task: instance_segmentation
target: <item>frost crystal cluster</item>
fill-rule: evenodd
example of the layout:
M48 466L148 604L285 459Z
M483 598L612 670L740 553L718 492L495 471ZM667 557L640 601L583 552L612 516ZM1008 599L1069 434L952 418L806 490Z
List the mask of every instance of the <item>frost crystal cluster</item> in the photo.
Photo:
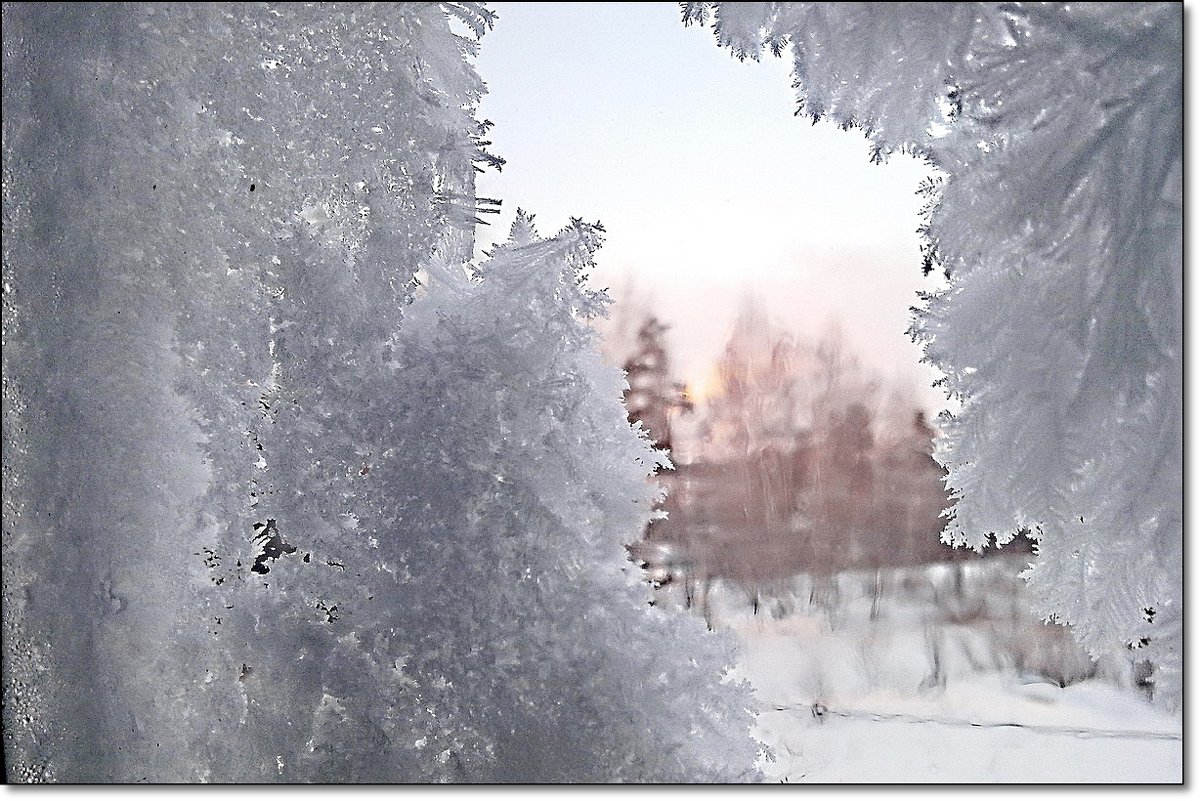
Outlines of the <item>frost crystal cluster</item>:
M730 780L752 777L757 745L749 738L748 690L724 679L730 645L694 620L649 609L620 545L637 537L657 499L645 479L659 457L625 421L620 372L601 365L587 320L607 302L584 282L601 230L578 222L543 240L525 214L485 266L465 266L477 213L472 171L491 162L474 109L484 87L469 63L477 43L450 30L451 15L482 36L493 16L477 3L378 5L14 4L3 8L4 745L10 781L499 781Z
M1182 343L1182 128L1183 13L1182 4L1030 4L684 3L685 23L713 23L718 42L742 60L791 48L802 113L866 130L882 158L896 150L921 154L945 177L922 188L931 196L925 267L945 269L950 286L925 298L913 328L962 410L944 421L937 451L956 501L943 536L949 543L982 548L993 534L1001 545L1025 529L1037 540L1037 560L1026 574L1038 613L1069 626L1094 655L1126 647L1154 663L1157 699L1177 706L1182 680Z

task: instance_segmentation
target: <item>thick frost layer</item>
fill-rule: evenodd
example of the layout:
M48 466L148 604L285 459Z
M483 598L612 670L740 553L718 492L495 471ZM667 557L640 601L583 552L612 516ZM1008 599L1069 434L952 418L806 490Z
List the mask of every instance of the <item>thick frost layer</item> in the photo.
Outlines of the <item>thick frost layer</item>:
M1157 665L1158 699L1172 706L1179 701L1182 651L1182 6L1175 4L882 4L684 3L685 22L714 21L718 42L742 58L792 48L803 111L868 130L883 155L896 148L922 154L949 179L924 187L931 197L927 265L946 268L951 282L945 291L926 299L913 327L962 410L944 421L937 455L957 499L944 536L954 544L983 548L993 532L1002 543L1028 528L1038 540L1038 559L1027 575L1039 613L1067 624L1094 654L1130 647Z
M579 223L546 241L528 223L474 279L461 267L476 217L472 168L488 161L473 108L484 87L468 63L475 42L451 34L448 13L482 33L492 16L476 3L376 6L4 6L4 738L10 779L68 781L393 781L698 780L748 777L755 760L746 690L721 683L731 646L689 619L669 619L646 606L619 544L637 537L656 500L645 481L656 455L623 419L620 372L601 366L586 318L604 302L582 284L599 231Z

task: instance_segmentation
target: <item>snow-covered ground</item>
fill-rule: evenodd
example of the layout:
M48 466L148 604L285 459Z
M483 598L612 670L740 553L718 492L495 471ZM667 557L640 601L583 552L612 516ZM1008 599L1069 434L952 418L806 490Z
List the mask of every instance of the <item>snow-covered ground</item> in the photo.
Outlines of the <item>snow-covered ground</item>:
M776 760L761 765L768 781L834 783L1179 783L1183 775L1182 719L1153 707L1133 681L1128 665L1107 664L1093 671L1062 632L1035 621L1012 602L1020 591L1014 567L999 560L969 567L966 585L954 589L950 567L890 576L872 620L870 582L863 577L841 576L834 601L810 605L811 586L799 586L780 603L764 602L756 616L739 591L719 586L710 596L715 625L734 629L743 647L738 673L752 682L764 709L757 722L756 736L772 748Z

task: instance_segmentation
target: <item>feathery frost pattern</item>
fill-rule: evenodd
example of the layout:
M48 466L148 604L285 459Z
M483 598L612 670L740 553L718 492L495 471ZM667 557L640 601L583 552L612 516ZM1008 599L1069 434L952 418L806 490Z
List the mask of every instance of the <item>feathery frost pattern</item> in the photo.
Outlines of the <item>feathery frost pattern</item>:
M470 63L477 41L451 32L449 15L482 36L494 17L478 3L377 5L5 5L4 10L4 736L12 781L495 781L730 780L751 776L758 746L750 737L749 690L724 680L732 646L696 621L651 610L620 545L637 537L657 500L646 480L659 456L624 420L621 373L601 365L587 319L607 303L583 281L602 232L578 221L553 238L539 239L528 216L484 266L464 265L482 204L474 195L475 165L497 165L474 109L485 88Z

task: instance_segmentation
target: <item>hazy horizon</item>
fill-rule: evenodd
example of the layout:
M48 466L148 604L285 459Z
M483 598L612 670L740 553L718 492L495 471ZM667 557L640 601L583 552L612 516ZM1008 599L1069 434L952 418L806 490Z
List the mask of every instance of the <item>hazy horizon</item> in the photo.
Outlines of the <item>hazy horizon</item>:
M676 4L552 4L498 3L496 27L483 38L477 64L489 87L479 113L493 122L491 151L508 160L502 172L489 170L478 177L478 194L504 200L502 211L477 233L479 253L504 239L518 207L534 214L542 235L553 234L573 216L603 223L608 233L592 280L614 296L613 320L600 326L610 332L621 316L646 307L666 323L675 374L699 390L726 340L737 312L747 295L758 297L773 322L799 337L815 339L832 325L840 326L848 346L889 385L912 394L914 404L932 416L945 405L943 394L930 386L937 373L918 362L922 352L905 334L917 290L941 286L938 275L921 276L916 187L927 171L915 158L895 155L886 165L871 164L864 135L797 117L788 58L740 63L715 46L711 31L683 27Z

